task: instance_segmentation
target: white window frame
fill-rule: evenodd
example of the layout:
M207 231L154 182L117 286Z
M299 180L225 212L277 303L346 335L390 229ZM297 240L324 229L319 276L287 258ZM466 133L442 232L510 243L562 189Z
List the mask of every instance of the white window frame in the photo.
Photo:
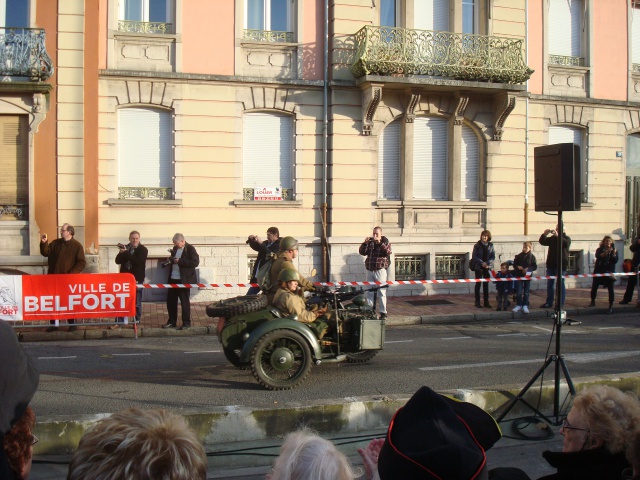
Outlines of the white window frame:
M587 129L581 126L559 124L561 125L553 125L549 127L549 145L560 143L571 143L579 145L581 174L580 183L580 195L581 203L587 203L589 198L588 147L588 134Z
M171 188L173 192L173 115L171 111L162 109L135 106L119 108L117 112L118 126L118 187Z
M411 173L413 177L413 200L427 200L446 201L450 199L449 178L450 167L449 149L450 123L446 118L432 116L416 116L414 123L413 150L413 169ZM425 127L425 131L419 131L421 126ZM432 148L437 145L437 149Z
M32 14L31 10L33 1L31 0L27 2L26 6L25 19L25 23L21 25L15 25L11 27L7 27L6 24L7 19L6 17L7 9L7 5L16 5L10 0L0 0L0 27L7 28L26 28L30 27Z
M150 22L149 16L150 12L149 4L150 0L141 0L141 5L142 9L141 16L141 20L134 20L125 18L126 8L126 0L119 0L118 4L119 8L119 20L129 21L133 21ZM165 0L165 19L162 23L175 23L174 16L174 0Z
M400 176L401 140L403 133L401 118L396 120L387 125L381 133L379 138L378 153L378 199L389 200L398 200L401 198L400 191Z
M583 43L584 15L585 0L549 0L549 46L548 51L550 55L554 55L567 57L585 58L585 48Z
M294 156L295 122L293 116L285 113L266 111L257 111L255 112L245 112L243 120L243 175L242 182L243 188L268 187L281 187L293 191L294 185Z
M480 195L480 143L474 130L467 125L462 125L461 136L461 140L460 185L460 196L462 201L479 201Z
M272 22L271 15L271 0L259 0L263 2L263 27L254 30L274 31L271 27ZM287 0L286 5L286 32L293 32L293 4L292 0ZM249 29L248 23L250 14L249 9L249 0L244 0L244 21L245 29Z

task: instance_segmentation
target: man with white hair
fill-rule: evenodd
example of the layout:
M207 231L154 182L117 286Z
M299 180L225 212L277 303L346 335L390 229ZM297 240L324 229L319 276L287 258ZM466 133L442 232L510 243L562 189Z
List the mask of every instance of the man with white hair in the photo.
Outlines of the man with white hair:
M174 246L168 259L165 265L169 266L168 284L197 284L196 268L199 264L199 256L194 246L186 242L184 235L180 233L176 233L173 237ZM169 316L168 322L162 328L177 328L177 309L178 299L180 299L182 310L182 325L179 330L185 330L191 328L190 309L190 288L169 288L167 294L167 308Z

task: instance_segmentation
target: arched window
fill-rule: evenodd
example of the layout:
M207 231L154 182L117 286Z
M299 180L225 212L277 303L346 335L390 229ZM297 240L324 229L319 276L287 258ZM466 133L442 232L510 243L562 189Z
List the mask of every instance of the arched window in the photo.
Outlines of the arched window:
M172 150L173 140L172 129L172 112L153 108L129 107L118 109L118 185L120 192L119 196L129 198L172 198L172 163L173 159Z
M416 117L414 123L413 154L413 190L415 199L448 200L449 193L448 182L449 161L448 156L448 120L434 117Z
M572 143L578 146L580 151L581 177L580 182L581 202L588 202L588 163L586 143L586 130L582 128L569 126L551 126L549 129L549 145L560 143Z
M401 120L396 120L387 125L382 132L380 137L378 149L378 198L382 199L395 200L400 199L400 180L399 176L400 158L400 144L401 124Z

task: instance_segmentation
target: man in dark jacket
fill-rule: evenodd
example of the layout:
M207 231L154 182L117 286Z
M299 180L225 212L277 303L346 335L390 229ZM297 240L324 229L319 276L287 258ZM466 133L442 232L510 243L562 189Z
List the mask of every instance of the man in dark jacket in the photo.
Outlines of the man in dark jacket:
M632 272L636 273L636 275L628 276L628 281L627 285L622 301L618 303L625 305L631 302L633 295L634 290L637 284L637 272L640 265L640 235L634 239L630 246L630 250L634 253L632 260ZM640 298L638 298L638 307L640 307Z
M120 273L130 273L134 275L137 284L143 284L145 277L145 269L148 253L148 249L140 243L140 234L136 231L132 231L129 236L129 244L125 245L119 244L119 252L115 259L116 264L120 265ZM137 288L136 291L136 322L140 322L141 310L142 290ZM122 323L123 317L119 317L115 320Z
M360 255L366 256L365 263L365 267L367 271L366 282L379 282L384 285L387 283L387 269L390 264L390 255L392 254L391 245L387 237L383 236L381 227L378 226L373 229L373 236L365 238L359 249ZM386 296L386 289L380 289L378 292L380 306L379 310L381 319L387 319ZM370 294L372 299L373 295Z
M261 242L260 238L255 235L250 235L246 242L253 250L259 252L253 268L250 283L257 283L257 273L259 269L264 263L269 253L277 254L279 250L280 239L279 236L279 231L277 227L270 227L267 231L267 240ZM257 295L260 291L260 287L252 287L247 291L247 295Z
M23 415L35 393L39 382L39 374L31 360L22 349L12 328L5 322L0 319L0 446L3 445L4 436L10 431L12 427ZM12 471L3 446L0 450L0 479L11 480L20 478Z
M61 227L60 233L61 237L48 244L48 238L46 233L41 236L40 251L43 256L48 258L48 274L77 274L82 272L86 265L83 245L74 238L75 230L73 226L66 223ZM73 325L69 327L69 331L77 330L77 326ZM46 331L51 331L56 330L56 327L49 327ZM75 320L69 319L67 324L73 324ZM51 320L51 324L55 324L55 320Z
M176 233L173 238L174 247L168 260L169 273L167 283L172 284L197 284L197 279L196 268L199 264L199 256L195 248L186 242L182 233ZM182 309L182 325L179 330L185 330L191 327L190 312L190 288L169 288L167 294L167 308L169 316L168 322L162 328L177 328L177 304L179 298Z
M539 243L544 246L549 246L546 261L546 276L554 276L565 275L568 267L569 254L569 250L571 243L571 238L567 236L563 228L562 237L562 267L560 271L557 264L558 246L558 225L555 230L547 229L542 234L539 239ZM553 307L555 288L555 279L547 279L547 293L546 302L539 308L549 308ZM565 305L564 304L566 294L564 277L561 282L561 306Z

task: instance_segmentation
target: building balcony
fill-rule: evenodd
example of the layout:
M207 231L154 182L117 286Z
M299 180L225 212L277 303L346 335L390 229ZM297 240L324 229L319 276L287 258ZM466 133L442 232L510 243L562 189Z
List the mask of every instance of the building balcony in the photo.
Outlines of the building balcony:
M0 76L28 77L33 81L45 81L53 75L53 67L51 59L47 53L45 46L45 31L41 29L13 28L0 28Z
M523 40L501 37L387 27L366 26L355 34L355 59L351 72L358 78L368 75L389 76L406 76L417 75L434 76L466 81L514 84L520 84L528 80L533 72L525 63L523 51Z

